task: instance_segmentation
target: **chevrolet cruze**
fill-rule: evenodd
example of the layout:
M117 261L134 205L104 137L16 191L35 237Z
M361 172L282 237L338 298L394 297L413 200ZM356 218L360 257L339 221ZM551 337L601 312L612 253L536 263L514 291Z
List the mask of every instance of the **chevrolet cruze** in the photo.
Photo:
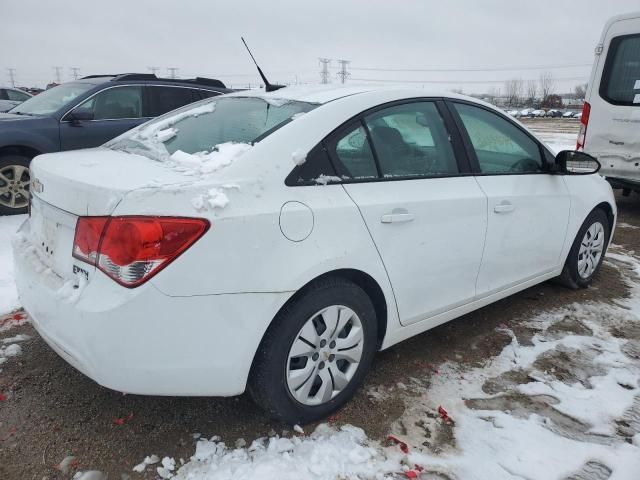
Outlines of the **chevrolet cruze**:
M233 396L248 390L259 405L285 422L307 422L324 417L344 404L362 383L375 352L535 284L555 278L574 288L589 286L601 263L615 225L616 209L610 186L596 173L600 164L587 154L565 151L556 155L518 122L487 104L460 95L397 89L323 87L259 92L241 92L205 100L153 120L96 149L43 155L34 159L30 215L15 240L16 277L21 299L39 333L65 360L102 385L123 392L148 395Z

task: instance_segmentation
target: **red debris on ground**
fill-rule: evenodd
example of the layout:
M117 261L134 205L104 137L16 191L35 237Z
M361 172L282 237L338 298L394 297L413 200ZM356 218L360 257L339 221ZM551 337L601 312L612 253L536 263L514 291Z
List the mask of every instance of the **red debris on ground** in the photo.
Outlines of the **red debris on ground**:
M441 406L438 407L438 412L441 418L444 422L453 424L454 423L453 419L449 416L448 412Z
M416 471L412 470L407 470L409 471L404 472L406 477L409 478L414 479L418 478L418 474Z
M396 437L392 435L387 436L387 440L399 446L399 447L403 453L408 454L409 450L408 446L407 444Z
M0 401L3 401L7 399L6 395L5 395L2 393L0 393Z
M128 416L114 419L113 423L117 425L122 425L133 418L134 414L131 412Z

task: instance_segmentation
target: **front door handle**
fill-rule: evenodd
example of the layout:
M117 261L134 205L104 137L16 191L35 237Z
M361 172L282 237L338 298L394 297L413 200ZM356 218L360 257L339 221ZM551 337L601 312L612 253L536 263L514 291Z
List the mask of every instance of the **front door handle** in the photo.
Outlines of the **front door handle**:
M403 212L396 212L395 210L391 213L382 215L381 219L381 223L405 223L413 221L415 217L414 214L406 212L406 210Z
M498 214L501 214L513 212L515 208L514 205L507 201L503 201L499 204L494 206L494 212Z

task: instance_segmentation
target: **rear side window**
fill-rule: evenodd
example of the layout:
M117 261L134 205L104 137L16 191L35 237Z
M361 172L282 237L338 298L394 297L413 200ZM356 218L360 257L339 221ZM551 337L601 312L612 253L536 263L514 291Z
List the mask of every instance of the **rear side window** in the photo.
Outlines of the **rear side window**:
M0 89L0 100L6 100L8 99L7 92L5 89Z
M381 175L388 178L399 177L452 175L458 173L458 167L448 132L435 104L431 102L415 102L388 107L364 118L370 133L372 142L380 165Z
M618 105L635 105L640 106L640 35L630 35L612 38L604 70L600 88L600 93L603 98L610 103Z
M198 96L202 99L203 99L218 95L219 93L214 91L206 90L194 90Z
M8 99L14 101L21 101L19 102L25 101L30 98L26 93L20 92L16 90L7 89L6 91Z
M378 178L378 173L374 157L364 127L359 122L346 129L332 140L330 149L337 159L337 163L340 167L339 176L349 179L358 180Z
M480 173L492 174L535 173L543 171L544 166L539 145L520 129L507 120L485 109L465 104L454 103L456 110L460 117L471 142L479 163Z
M147 91L149 95L149 109L148 116L155 117L176 109L200 99L193 96L192 89L186 88L158 86L147 86Z

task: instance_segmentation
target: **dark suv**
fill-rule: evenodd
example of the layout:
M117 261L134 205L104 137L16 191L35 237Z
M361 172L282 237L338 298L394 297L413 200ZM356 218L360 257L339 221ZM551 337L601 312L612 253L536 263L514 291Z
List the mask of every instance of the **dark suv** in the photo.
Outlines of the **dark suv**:
M39 154L74 149L96 147L132 128L154 117L195 101L232 91L218 80L199 77L191 80L158 78L152 74L123 74L119 75L93 75L52 88L24 102L6 113L0 113L0 215L26 212L28 203L29 175L28 167L31 159Z

